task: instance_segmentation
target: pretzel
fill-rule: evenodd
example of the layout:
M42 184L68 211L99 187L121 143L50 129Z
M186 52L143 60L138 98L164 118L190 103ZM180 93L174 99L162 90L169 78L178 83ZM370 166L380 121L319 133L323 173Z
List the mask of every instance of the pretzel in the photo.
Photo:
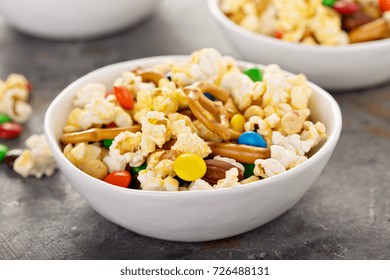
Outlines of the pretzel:
M133 72L137 75L141 76L142 80L142 82L152 82L157 85L159 84L160 79L164 78L164 75L159 72L154 70L149 70L137 69Z
M220 101L214 102L204 96L202 90L198 87L199 83L197 83L192 86L187 86L184 90L188 97L188 105L191 110L197 119L206 127L210 130L214 132L219 136L225 141L233 140L237 140L240 135L240 133L229 128L229 117L228 113L226 109Z
M385 19L384 18L380 18L376 20L365 24L358 27L352 30L348 33L351 44L352 43L364 42L369 41L387 38L390 37L390 29L389 25Z
M127 127L103 128L94 128L87 130L79 132L67 133L63 134L60 138L60 141L64 144L74 144L84 142L94 142L101 141L107 139L112 139L122 132L128 131L133 132L137 132L141 130L141 125L135 125Z
M227 157L235 159L239 162L244 163L253 164L255 160L260 159L266 159L270 157L270 148L263 148L246 145L230 143L211 142L207 142L207 143L211 150L211 156L219 155L223 157ZM170 140L163 145L162 150L170 150L173 145L175 144L176 140Z
M222 87L218 86L213 83L208 82L204 81L200 81L202 82L197 82L192 85L192 86L197 87L203 92L208 92L216 98L224 103L226 103L230 97L230 95L229 91L228 91Z
M270 157L270 148L263 148L245 145L239 144L229 143L207 142L208 146L210 147L212 152L211 155L214 156L219 155L223 157L227 157L232 158L239 162L249 164L253 164L255 160L260 159L266 159Z

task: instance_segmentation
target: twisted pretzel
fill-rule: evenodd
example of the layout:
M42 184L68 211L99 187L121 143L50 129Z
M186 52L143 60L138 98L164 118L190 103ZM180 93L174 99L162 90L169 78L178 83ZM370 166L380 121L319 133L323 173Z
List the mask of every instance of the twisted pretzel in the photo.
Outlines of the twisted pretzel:
M149 70L137 69L133 72L137 75L141 76L142 80L142 82L152 82L158 86L159 82L163 77L164 79L164 75L159 72L154 70Z
M188 103L189 107L197 119L206 127L210 130L214 132L219 136L225 141L233 140L237 140L240 135L240 133L229 128L229 114L226 109L220 101L214 102L204 96L202 89L198 87L199 83L197 83L192 86L187 86L184 90L188 97ZM213 91L208 91L213 95L217 96L213 90L218 89L218 90L222 89L214 85L209 87ZM218 92L222 98L226 98L224 90ZM203 82L201 83L202 88L207 88ZM228 100L229 96L228 97L224 100Z
M141 130L141 125L135 125L127 127L103 128L94 128L87 130L79 132L67 133L63 134L60 138L60 141L64 144L74 144L84 142L94 142L101 141L107 139L112 139L122 132L128 131L133 132L137 132Z

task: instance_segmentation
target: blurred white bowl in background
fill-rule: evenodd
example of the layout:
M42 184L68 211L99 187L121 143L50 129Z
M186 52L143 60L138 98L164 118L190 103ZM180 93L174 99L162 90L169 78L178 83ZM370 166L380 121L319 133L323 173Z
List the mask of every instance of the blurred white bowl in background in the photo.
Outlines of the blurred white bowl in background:
M158 0L65 0L41 0L37 1L25 0L0 0L0 16L4 17L8 23L16 29L31 35L51 39L83 39L101 36L133 26L154 12L159 2Z
M212 15L218 22L227 37L245 59L253 62L265 64L275 63L280 65L284 69L296 73L303 73L308 76L309 80L327 89L340 90L363 88L390 81L390 39L385 39L381 40L335 47L323 46L311 46L298 43L292 43L284 41L250 31L238 25L229 19L221 10L219 6L219 0L208 0L208 5Z

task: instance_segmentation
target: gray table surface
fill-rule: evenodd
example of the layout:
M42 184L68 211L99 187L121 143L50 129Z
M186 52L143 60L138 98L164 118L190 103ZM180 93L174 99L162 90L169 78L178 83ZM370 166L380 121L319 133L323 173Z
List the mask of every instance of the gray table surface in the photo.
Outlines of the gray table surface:
M0 170L0 259L390 259L390 83L367 90L341 93L333 93L340 105L343 113L343 131L335 152L320 178L297 204L282 216L267 224L250 232L224 240L200 243L177 243L147 238L124 229L108 221L91 209L58 170L52 177L39 180L32 178L24 179L16 175L2 164ZM23 73L35 85L31 103L35 114L25 125L25 131L20 138L10 141L0 140L13 148L22 147L26 138L33 133L42 133L44 113L52 100L65 86L80 76L96 68L113 63L148 56L178 54L188 54L203 47L216 47L221 53L241 58L239 54L231 47L210 16L204 1L183 1L167 0L162 2L159 11L153 17L132 29L109 37L86 42L60 42L46 41L21 34L10 28L0 18L0 77L4 79L11 72Z

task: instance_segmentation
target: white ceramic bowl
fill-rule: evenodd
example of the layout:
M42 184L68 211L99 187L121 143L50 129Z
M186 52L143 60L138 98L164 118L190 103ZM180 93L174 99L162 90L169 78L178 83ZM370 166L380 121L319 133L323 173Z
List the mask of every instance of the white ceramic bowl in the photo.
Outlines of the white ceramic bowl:
M151 15L157 6L159 0L85 0L41 0L37 1L25 0L0 0L0 14L7 20L10 25L19 30L35 36L52 39L81 39L102 36L134 25L143 19Z
M51 104L46 113L44 127L48 142L60 169L75 189L82 195L92 208L111 221L135 232L155 238L178 241L202 241L219 239L236 235L257 228L282 214L296 203L316 180L328 161L334 149L339 138L342 123L340 110L335 100L326 92L317 86L311 84L314 90L309 106L312 110L313 120L320 120L326 125L329 137L319 150L311 157L299 166L277 176L235 188L201 191L175 192L162 192L127 189L111 185L85 174L65 158L58 143L68 115L71 110L75 90L88 83L95 82L104 83L107 87L111 87L116 77L124 71L133 69L138 66L146 67L161 63L168 59L177 61L190 58L182 56L167 56L141 59L110 65L92 72L78 79L62 91ZM254 65L239 61L239 65L246 67Z
M341 90L363 88L390 81L390 39L381 40L335 47L319 46L311 46L295 43L290 43L250 31L238 25L225 16L219 7L219 0L208 0L208 5L212 15L217 21L227 37L245 59L255 62L267 64L274 63L278 64L286 70L297 73L305 73L311 81L326 89Z

